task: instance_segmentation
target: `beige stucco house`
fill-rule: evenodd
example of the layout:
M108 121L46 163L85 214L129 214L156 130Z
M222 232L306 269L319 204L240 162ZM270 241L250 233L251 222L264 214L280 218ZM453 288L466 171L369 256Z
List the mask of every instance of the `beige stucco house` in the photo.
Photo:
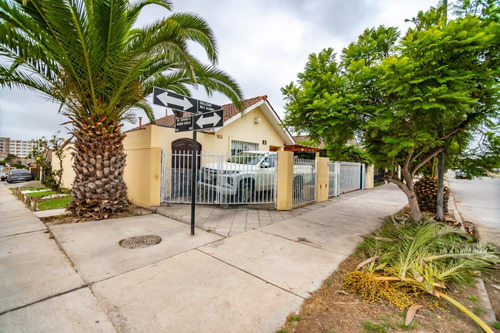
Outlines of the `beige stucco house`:
M163 117L155 120L155 124L141 124L137 127L126 132L126 137L124 141L124 148L127 155L127 162L124 173L124 179L128 188L129 199L134 203L141 206L160 205L162 168L162 151L166 153L192 149L192 132L175 132L175 116L167 114ZM222 127L209 130L199 131L197 135L198 150L209 153L234 154L243 151L282 151L289 147L294 147L295 141L289 132L282 126L282 122L265 95L242 101L243 111L237 110L234 104L223 105L224 123ZM71 163L70 154L66 154L63 162L64 166L63 182L65 187L70 187L75 176ZM53 167L58 169L58 163L54 163Z

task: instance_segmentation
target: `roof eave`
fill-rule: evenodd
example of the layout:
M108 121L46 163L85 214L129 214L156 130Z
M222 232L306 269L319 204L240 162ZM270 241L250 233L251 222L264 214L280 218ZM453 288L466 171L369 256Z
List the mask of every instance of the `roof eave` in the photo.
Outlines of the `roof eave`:
M230 124L240 118L247 113L253 110L259 106L263 112L274 128L283 139L285 145L292 145L296 143L289 131L284 127L282 125L282 121L267 100L268 99L263 99L251 105L245 109L241 112L235 115L226 121L224 122L224 126L215 130L220 129Z

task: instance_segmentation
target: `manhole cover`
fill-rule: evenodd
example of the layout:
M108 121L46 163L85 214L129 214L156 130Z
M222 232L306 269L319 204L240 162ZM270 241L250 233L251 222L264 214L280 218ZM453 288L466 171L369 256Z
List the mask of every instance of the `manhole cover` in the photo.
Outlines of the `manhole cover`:
M134 249L137 248L143 248L155 245L161 242L161 237L154 235L146 235L142 236L136 236L120 240L119 245L124 248Z

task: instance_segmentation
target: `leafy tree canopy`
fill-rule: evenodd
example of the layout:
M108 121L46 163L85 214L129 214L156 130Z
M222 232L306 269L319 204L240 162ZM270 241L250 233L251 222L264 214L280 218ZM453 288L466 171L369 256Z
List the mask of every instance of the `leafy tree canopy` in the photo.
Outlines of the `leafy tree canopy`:
M306 132L313 140L321 136L327 145L341 147L355 136L359 139L371 158L378 164L392 170L399 165L403 172L403 182L388 174L386 179L397 184L407 195L415 218L419 219L421 215L416 204L413 186L413 177L422 166L440 152L453 145L462 133L469 133L499 117L499 91L498 80L500 72L500 27L496 13L499 6L493 3L485 11L489 16L476 16L468 14L445 23L443 8L432 8L427 12L421 12L412 20L416 25L399 41L399 33L396 28L382 26L375 29L366 29L357 40L343 50L339 62L332 48L325 49L318 54L311 54L303 73L298 74L298 84L292 83L281 89L287 101L285 123L298 132Z

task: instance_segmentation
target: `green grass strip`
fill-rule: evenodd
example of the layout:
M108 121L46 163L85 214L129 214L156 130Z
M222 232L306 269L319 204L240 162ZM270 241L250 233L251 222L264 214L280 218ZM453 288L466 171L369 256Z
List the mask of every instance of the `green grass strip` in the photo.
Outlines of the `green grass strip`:
M71 200L71 196L67 196L69 197L58 198L46 200L38 202L37 209L41 211L43 210L47 210L64 208L69 204Z
M30 196L32 198L38 198L54 194L57 192L50 190L47 191L39 192L26 193L25 195Z

